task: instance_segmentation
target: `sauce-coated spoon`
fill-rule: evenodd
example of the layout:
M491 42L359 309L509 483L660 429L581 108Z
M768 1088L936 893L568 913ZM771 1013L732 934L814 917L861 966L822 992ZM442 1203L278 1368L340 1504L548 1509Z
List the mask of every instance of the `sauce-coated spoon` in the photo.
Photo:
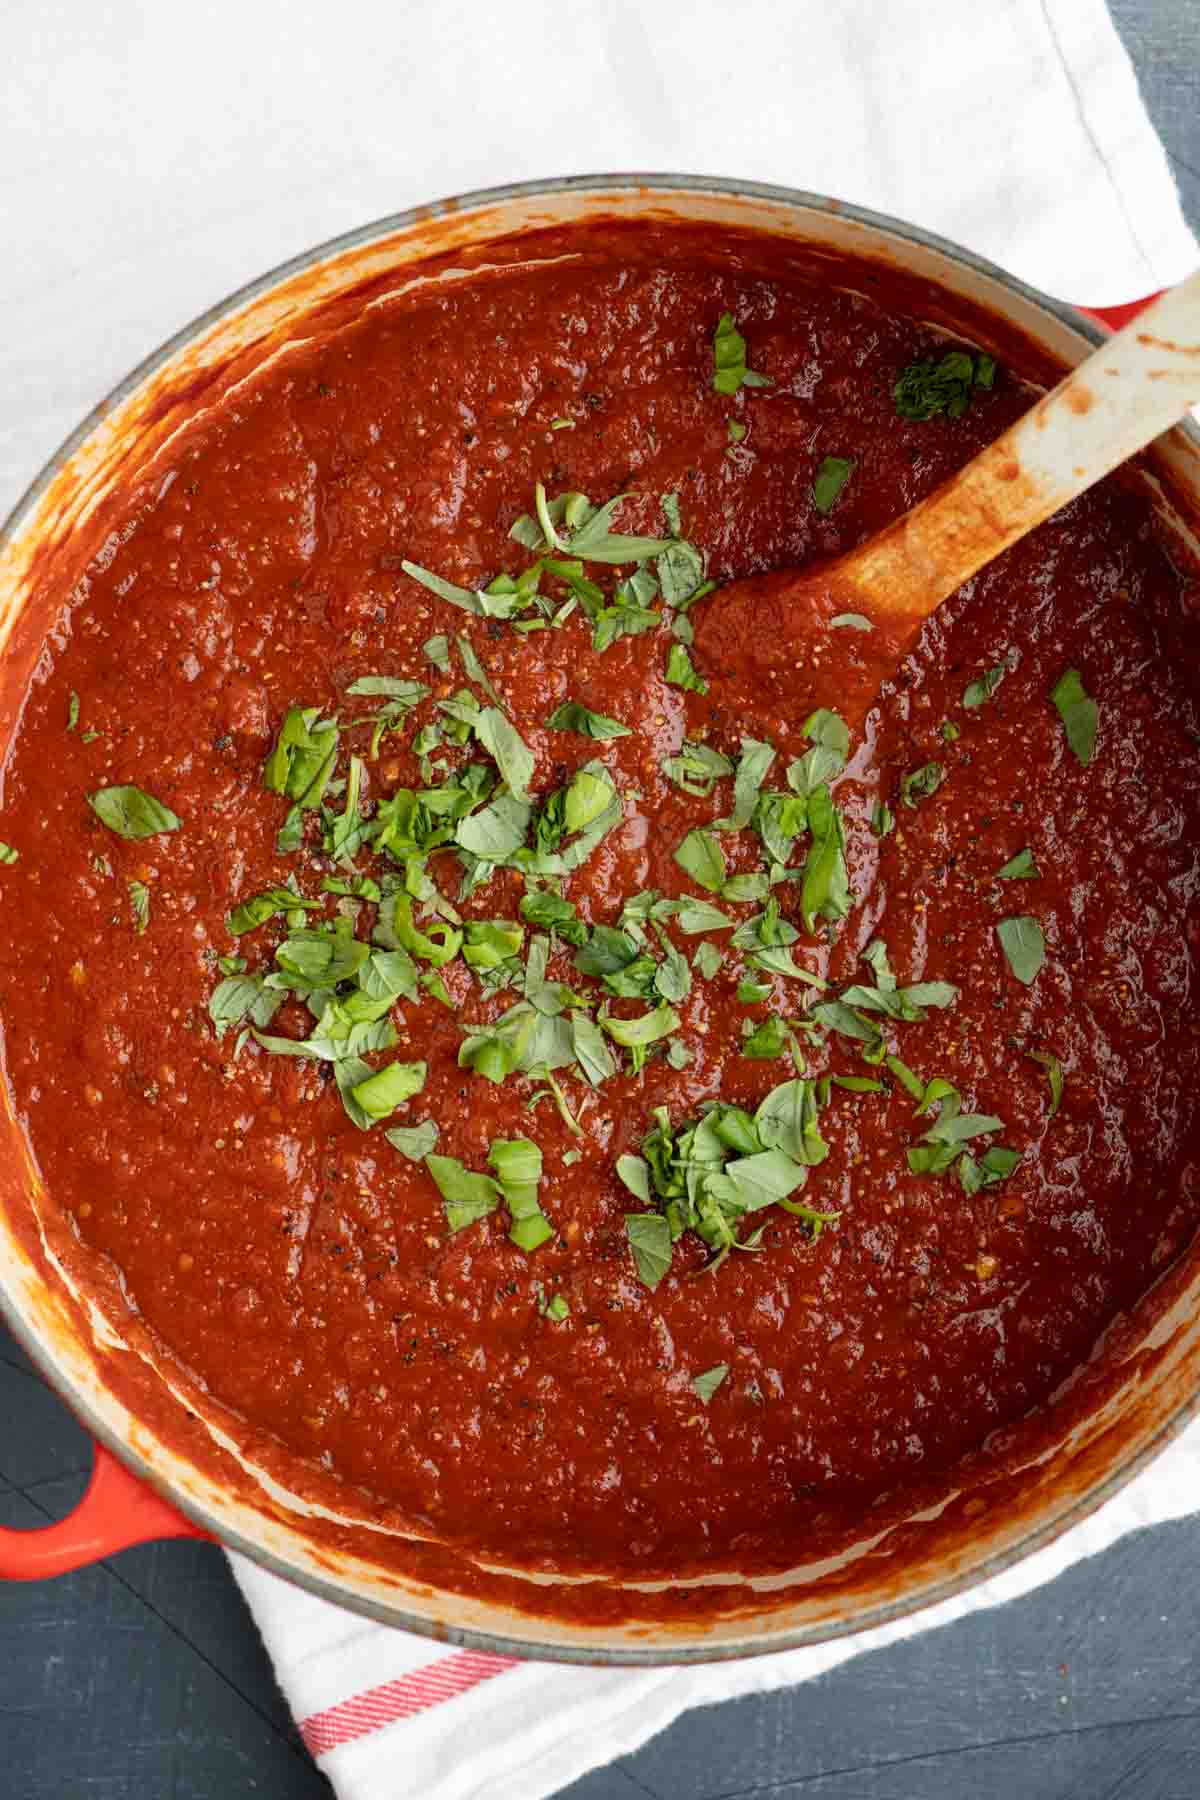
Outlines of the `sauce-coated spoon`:
M695 615L697 651L710 668L751 653L767 699L835 706L852 728L860 726L881 685L908 652L928 616L975 572L1200 404L1200 276L1200 270L1160 297L1096 351L996 440L919 504L867 542L829 562L737 580L720 589ZM836 654L839 662L836 695L822 692L822 659ZM830 627L843 613L861 615L872 623L870 631ZM809 646L809 666L797 665L794 646Z

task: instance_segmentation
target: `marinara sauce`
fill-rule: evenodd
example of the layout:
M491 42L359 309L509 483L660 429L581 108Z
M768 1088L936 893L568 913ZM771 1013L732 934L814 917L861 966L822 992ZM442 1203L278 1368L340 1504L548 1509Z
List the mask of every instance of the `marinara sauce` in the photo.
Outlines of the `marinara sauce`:
M414 289L278 361L185 437L71 592L40 660L7 763L0 832L12 847L0 984L8 1081L48 1192L157 1336L254 1437L455 1542L549 1563L640 1570L797 1542L816 1506L852 1509L945 1470L1036 1410L1192 1238L1200 1205L1195 1166L1200 1024L1192 988L1200 823L1195 583L1166 559L1144 501L1110 481L1064 510L941 607L828 784L843 827L849 910L805 926L794 872L770 888L810 983L756 966L732 933L765 909L703 886L675 857L682 840L733 812L733 775L691 794L664 769L686 739L737 763L745 736L775 747L768 789L813 748L806 717L763 697L760 644L720 630L720 582L845 550L915 503L1027 407L1031 394L1002 364L958 416L900 417L893 390L905 369L955 346L823 276L740 274L682 233L576 234L559 258ZM261 976L294 925L279 913L235 939L226 920L246 900L285 883L369 940L377 908L321 884L399 869L367 847L341 863L322 848L320 811L305 814L300 848L276 849L289 804L262 776L289 708L314 708L343 725L327 808L342 810L352 754L362 758L361 814L490 757L476 745L413 746L462 689L491 705L455 640L462 635L531 756L534 809L599 759L624 814L576 871L540 885L502 866L464 899L454 845L430 856L427 873L463 920L518 921L531 885L562 892L587 932L645 894L720 907L732 924L687 935L668 909L661 928L691 973L673 1032L592 1086L577 1066L554 1071L574 1132L543 1080L517 1072L498 1082L459 1062L465 1027L497 1021L521 990L486 991L460 954L390 1013L396 1044L366 1062L424 1061L424 1088L366 1130L346 1112L331 1064L216 1032L209 1005L234 956ZM828 1151L793 1198L834 1219L821 1228L769 1205L737 1228L758 1245L724 1256L687 1230L654 1288L638 1273L625 1216L651 1210L617 1175L663 1110L676 1131L716 1102L746 1109L794 1076L822 1083L819 1129ZM719 591L653 625L598 652L586 605L534 632L465 611L404 571L406 561L470 592L537 559L509 533L542 482L548 495L624 496L612 530L665 536L664 495ZM898 984L951 983L957 998L909 1020L864 1013L915 1080L954 1088L963 1114L1003 1122L962 1148L1009 1147L1012 1171L969 1192L957 1167L913 1173L908 1152L938 1120L865 1040L808 1024L811 1009L875 978L861 953L881 941ZM529 1253L512 1242L505 1203L455 1231L433 1177L384 1133L435 1122L438 1154L484 1174L494 1141L527 1138L540 1149L547 1241ZM178 828L127 839L97 817L88 795L134 784L178 817ZM604 991L557 936L544 975L620 1020L668 1003ZM421 681L430 691L369 751L376 700L346 694L367 675ZM713 334L727 313L767 385L714 392ZM1051 692L1070 669L1097 713L1090 760L1078 758ZM1017 977L996 928L1016 916L1036 923L1045 951L1031 980ZM719 836L727 880L769 868L750 822ZM547 725L568 700L629 728L605 741ZM823 701L834 712L851 624L822 648ZM264 1034L301 1040L314 1020L291 992ZM775 1018L792 1034L776 1057L745 1055L748 1040ZM827 511L813 497L826 458L851 465ZM584 565L606 598L634 566ZM666 679L679 644L704 691ZM550 575L541 584L557 612L573 590ZM1003 676L976 705L963 696L996 668ZM421 648L442 636L450 672ZM668 954L652 920L647 954Z

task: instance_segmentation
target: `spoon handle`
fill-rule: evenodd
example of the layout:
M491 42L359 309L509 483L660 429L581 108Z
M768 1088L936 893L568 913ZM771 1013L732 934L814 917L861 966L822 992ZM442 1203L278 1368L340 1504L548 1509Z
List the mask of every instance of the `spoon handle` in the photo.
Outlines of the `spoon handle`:
M917 624L982 566L1171 426L1200 401L1200 270L1160 297L1100 347L1001 436L915 508L856 551L839 560L839 577L868 599L873 615Z

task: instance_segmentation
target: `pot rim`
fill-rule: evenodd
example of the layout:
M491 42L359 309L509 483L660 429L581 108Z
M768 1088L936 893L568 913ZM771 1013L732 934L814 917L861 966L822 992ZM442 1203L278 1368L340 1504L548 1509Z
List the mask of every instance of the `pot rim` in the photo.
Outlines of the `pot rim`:
M764 1642L750 1623L741 1641L637 1647L546 1644L471 1627L442 1624L358 1593L334 1579L312 1575L226 1526L209 1506L178 1493L136 1446L111 1427L54 1364L52 1353L0 1283L0 1316L42 1376L100 1445L226 1549L234 1550L292 1584L347 1610L443 1644L507 1657L585 1665L648 1667L743 1660L873 1631L983 1585L1046 1546L1106 1503L1151 1462L1200 1411L1200 1380L1140 1448L1122 1460L1088 1491L982 1562L847 1619L773 1630ZM1058 321L1094 347L1109 335L1090 315L1025 283L992 261L951 240L884 213L805 190L734 177L628 171L545 177L467 192L389 214L320 242L272 267L208 307L162 342L104 395L44 463L0 523L0 547L17 532L72 455L107 417L180 351L248 303L320 263L422 224L527 200L636 192L710 194L756 199L857 224L928 251L992 282ZM1175 428L1200 452L1200 424L1186 418Z

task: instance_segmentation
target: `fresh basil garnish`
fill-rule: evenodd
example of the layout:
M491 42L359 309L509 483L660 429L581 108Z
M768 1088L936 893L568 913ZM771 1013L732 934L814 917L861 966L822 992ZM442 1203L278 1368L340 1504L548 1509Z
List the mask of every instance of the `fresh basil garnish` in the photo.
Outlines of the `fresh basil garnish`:
M637 1273L643 1284L653 1292L670 1268L672 1254L671 1232L666 1218L657 1213L625 1215L625 1226Z
M1087 767L1093 758L1098 726L1098 704L1085 691L1079 671L1069 667L1059 679L1052 691L1051 697L1062 721L1069 745L1081 765Z
M720 1363L693 1378L691 1384L693 1390L706 1407L729 1374L729 1365L725 1363Z
M140 880L131 879L128 884L135 934L142 935L147 929L150 918L151 898L149 886ZM0 860L15 860L15 852L11 858L0 857Z
M88 796L88 803L106 827L126 840L139 840L180 829L182 821L172 810L136 785L124 785L100 789Z
M1030 1059L1036 1061L1046 1069L1051 1098L1048 1117L1053 1119L1061 1104L1064 1088L1064 1076L1062 1066L1056 1055L1049 1051L1036 1050L1027 1053Z
M713 390L724 395L733 395L741 386L760 387L773 385L772 378L750 370L746 362L746 341L738 331L731 313L725 312L719 320L713 336Z
M718 840L710 829L696 827L686 835L674 852L674 861L700 886L712 892L720 892L725 882L727 873L724 853Z
M1040 877L1040 872L1035 863L1032 851L1026 847L1020 851L998 870L993 878L1013 880L1022 879L1035 879Z
M959 418L968 409L973 388L990 389L994 383L996 366L993 358L985 353L972 354L955 348L936 361L929 359L916 362L902 372L893 389L896 412L903 418L916 421L927 420L939 414L952 418Z
M670 646L665 673L667 683L702 695L708 692L708 683L694 668L687 646L677 641Z
M701 743L696 743L685 739L678 754L663 760L663 771L674 784L696 797L708 797L717 780L734 772L734 764L727 756Z
M1035 917L1025 915L1007 918L996 925L996 933L1013 975L1027 986L1035 980L1043 964L1045 955L1045 939L1041 925Z
M547 728L562 731L569 731L600 741L605 741L631 735L631 729L617 720L594 712L576 701L566 701L546 720Z
M819 513L828 514L836 503L855 466L853 460L835 456L826 456L819 467L813 483L812 494L814 506Z
M433 1119L427 1119L413 1127L394 1127L385 1131L384 1135L388 1142L410 1161L422 1161L433 1152L439 1138L439 1127Z
M944 782L946 771L940 762L932 761L912 771L901 779L900 797L902 805L914 810L921 799L927 798L936 792Z
M981 706L992 696L1011 670L1006 662L994 666L968 685L963 694L962 703L965 708L975 709Z
M713 979L721 966L723 959L723 953L718 946L707 940L698 946L693 956L693 965L702 978L709 980Z
M712 830L724 832L738 832L746 828L752 820L762 785L777 753L771 743L743 737L735 774L733 810L730 816L713 821Z

